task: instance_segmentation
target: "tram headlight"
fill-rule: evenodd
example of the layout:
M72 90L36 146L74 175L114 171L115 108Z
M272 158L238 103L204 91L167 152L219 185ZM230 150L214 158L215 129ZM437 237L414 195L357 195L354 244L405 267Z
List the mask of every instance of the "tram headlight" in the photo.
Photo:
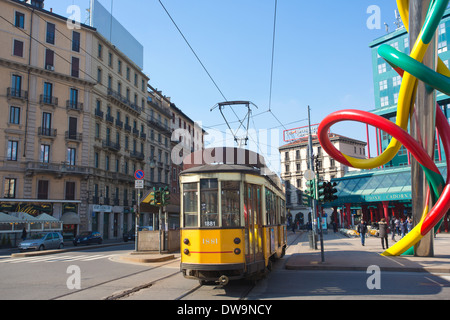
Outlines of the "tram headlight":
M189 244L189 239L185 238L183 241L184 244L187 245Z
M184 251L183 251L185 255L189 255L189 253L190 253L188 249L184 249Z
M241 249L237 248L234 250L234 252L237 256L238 255L241 253Z
M241 243L241 239L237 237L237 238L234 239L234 243L238 245L239 244Z

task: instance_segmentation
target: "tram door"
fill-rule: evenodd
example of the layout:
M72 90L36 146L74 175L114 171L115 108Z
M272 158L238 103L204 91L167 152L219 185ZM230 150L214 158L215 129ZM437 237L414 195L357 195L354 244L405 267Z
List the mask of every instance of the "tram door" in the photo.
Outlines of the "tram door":
M245 195L244 199L245 203L244 211L245 217L246 251L246 262L251 263L257 261L263 260L262 233L261 203L261 187L256 185L245 184Z

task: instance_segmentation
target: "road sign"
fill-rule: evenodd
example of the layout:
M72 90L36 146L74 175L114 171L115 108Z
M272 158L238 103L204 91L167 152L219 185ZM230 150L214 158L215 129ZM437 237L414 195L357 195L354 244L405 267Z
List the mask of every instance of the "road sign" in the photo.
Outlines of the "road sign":
M136 180L143 180L145 176L144 171L142 170L137 170L135 171L135 175L134 175Z
M135 189L144 189L144 180L135 180Z

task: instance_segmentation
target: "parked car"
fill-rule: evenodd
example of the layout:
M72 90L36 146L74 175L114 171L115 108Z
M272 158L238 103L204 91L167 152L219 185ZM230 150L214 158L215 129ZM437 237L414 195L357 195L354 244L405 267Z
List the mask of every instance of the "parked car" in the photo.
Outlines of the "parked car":
M135 227L132 227L129 231L123 234L123 238L124 242L133 241L135 241L135 236L136 230L135 232ZM142 227L138 227L138 231L152 231L154 227L150 226L140 226Z
M19 251L37 250L56 249L62 249L64 246L63 242L63 238L61 234L56 232L49 232L43 233L31 234L29 239L21 242L18 247Z
M103 240L101 234L98 232L88 231L90 232L84 232L76 236L73 240L74 247L80 244L86 244L86 245L94 243L101 244Z

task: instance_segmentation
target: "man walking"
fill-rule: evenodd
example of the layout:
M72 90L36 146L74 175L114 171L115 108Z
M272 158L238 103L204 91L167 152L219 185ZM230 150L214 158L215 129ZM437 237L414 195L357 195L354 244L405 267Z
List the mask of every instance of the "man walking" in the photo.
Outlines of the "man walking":
M361 239L361 242L362 246L365 246L365 239L367 230L367 226L364 220L362 218L360 222L358 225L357 230L360 235Z

